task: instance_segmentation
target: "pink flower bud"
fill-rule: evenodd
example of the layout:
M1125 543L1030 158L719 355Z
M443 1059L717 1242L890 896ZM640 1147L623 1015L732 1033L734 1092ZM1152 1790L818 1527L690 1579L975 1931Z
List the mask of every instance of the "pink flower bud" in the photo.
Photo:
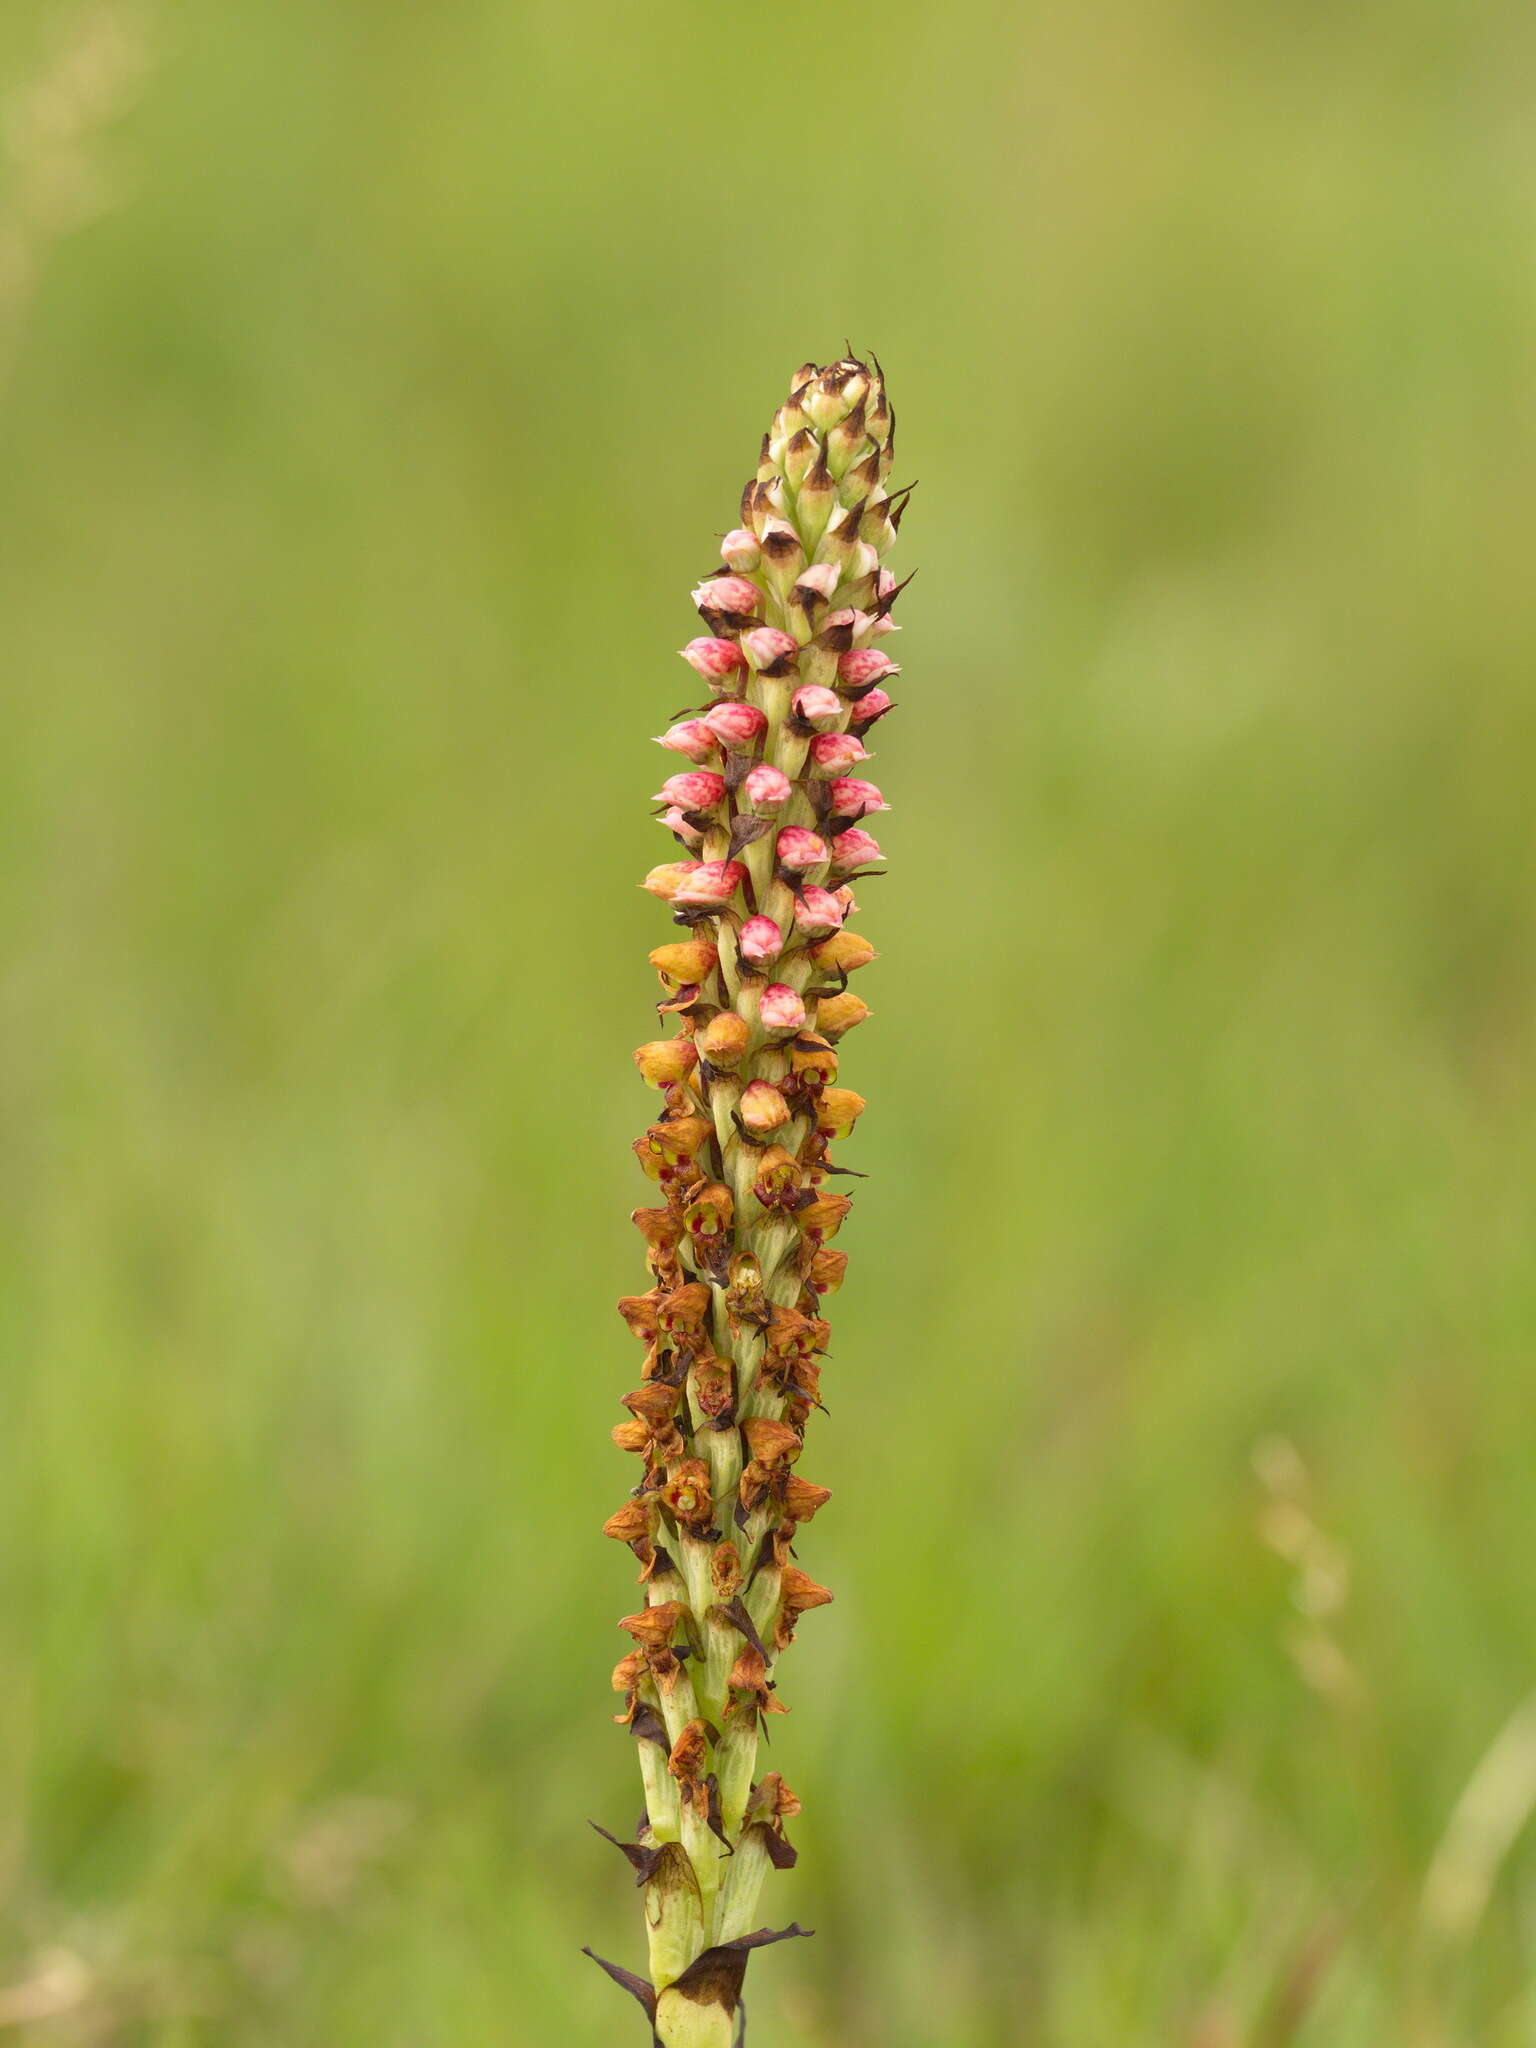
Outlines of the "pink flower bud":
M869 758L868 752L857 738L847 733L828 732L819 734L810 742L809 757L815 768L825 773L839 774L858 762Z
M759 1003L759 1019L765 1029L773 1031L797 1031L803 1027L806 1015L804 1002L799 994L787 985L774 983L766 987L762 992Z
M890 809L879 789L874 784L857 778L839 777L830 783L831 815L856 819L871 813Z
M884 859L879 843L868 833L856 827L840 832L831 843L834 862L840 870L848 872Z
M890 613L876 613L865 630L865 638L872 640L902 630Z
M740 953L750 962L761 965L777 957L783 948L783 934L775 921L764 915L753 915L741 928L738 941Z
M781 866L792 871L802 871L826 861L829 857L828 849L823 839L817 833L801 827L787 827L778 834L776 845L777 858Z
M853 548L845 573L849 582L855 582L874 575L879 566L879 551L871 543L860 540Z
M716 907L727 903L736 892L747 875L745 867L738 861L697 863L682 880L671 900L684 907Z
M756 584L738 575L725 575L708 579L695 587L691 594L694 603L701 611L716 613L732 617L751 617L762 604L762 593Z
M656 800L679 806L686 811L707 811L715 808L723 801L726 787L724 777L714 771L694 770L671 776L656 794Z
M801 890L797 901L796 924L806 934L825 934L839 929L843 921L843 910L836 897L829 890L813 885L805 885Z
M770 763L760 763L749 771L741 784L742 795L747 805L755 810L764 811L776 809L788 802L792 793L792 785L782 771Z
M790 663L798 652L798 644L791 634L775 628L759 627L744 635L742 645L745 655L756 670L774 670L778 665Z
M670 750L683 755L697 763L702 762L716 751L716 735L703 720L693 719L674 724L663 734L656 737L656 743Z
M756 536L747 528L737 528L726 534L720 548L722 558L731 570L742 573L750 573L758 567L761 559L761 550Z
M851 688L880 682L899 672L898 666L876 648L855 648L843 654L839 661L839 676L842 683Z
M675 899L679 890L700 864L690 861L667 863L653 868L639 885L649 893L663 901L671 901Z
M835 691L820 685L806 685L794 693L793 706L799 717L818 731L825 732L840 724L846 708Z
M702 636L692 640L679 652L700 675L711 682L722 680L743 664L743 655L735 642L721 638Z
M689 821L688 817L681 807L674 805L661 815L661 820L690 851L697 851L703 845L703 833Z
M865 729L892 708L893 701L884 690L876 685L855 701L850 714L850 725L857 730Z
M729 700L713 706L700 722L712 738L729 747L744 747L753 744L766 727L767 717L759 708L737 700Z
M898 580L890 570L882 569L877 580L877 596L882 601L893 598L899 587Z
M839 581L839 570L834 563L818 563L807 567L800 572L795 585L795 593L808 592L815 597L829 602L836 589Z

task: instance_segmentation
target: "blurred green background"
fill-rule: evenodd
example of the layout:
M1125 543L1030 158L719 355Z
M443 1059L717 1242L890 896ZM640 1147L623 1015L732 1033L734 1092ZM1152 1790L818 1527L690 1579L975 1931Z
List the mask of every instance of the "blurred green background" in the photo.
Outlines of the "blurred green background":
M813 1476L837 1491L804 1556L839 1597L795 1648L774 1755L807 1807L768 1911L820 1933L753 1966L751 2048L1527 2048L1536 2037L1536 1689L1533 1155L1536 25L1518 0L1144 0L741 10L532 0L9 0L0 15L0 585L6 704L0 762L0 2041L420 2048L637 2042L640 2022L576 1950L642 1961L637 1895L586 1819L624 1826L639 1789L607 1687L633 1568L597 1531L632 1476L606 1439L634 1361L611 1300L641 1283L630 1140L649 1112L627 1057L651 1021L653 732L696 691L673 651L790 369L853 343L883 356L918 492L903 533L903 711L879 730L892 876L866 892L874 1021L848 1045L844 1076L871 1099Z

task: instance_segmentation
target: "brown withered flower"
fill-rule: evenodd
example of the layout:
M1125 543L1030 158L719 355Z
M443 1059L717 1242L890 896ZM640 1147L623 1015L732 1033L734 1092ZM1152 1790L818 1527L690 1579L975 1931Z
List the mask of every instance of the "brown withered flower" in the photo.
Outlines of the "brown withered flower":
M829 1329L821 1308L842 1283L847 1256L830 1245L851 1205L833 1182L832 1148L850 1134L865 1104L839 1081L840 1042L869 1012L848 981L876 955L851 925L856 879L884 861L869 824L888 807L865 764L897 668L885 652L899 585L884 563L909 496L890 489L895 424L879 367L850 357L795 372L713 572L692 592L701 627L681 651L703 699L658 736L671 765L657 797L677 849L644 880L679 928L649 955L675 1035L642 1045L634 1059L662 1105L633 1147L657 1204L634 1212L653 1286L620 1302L621 1317L646 1348L641 1385L626 1395L615 1443L645 1459L641 1486L603 1526L638 1557L647 1605L620 1623L635 1645L613 1673L645 1782L646 1815L637 1840L619 1844L645 1891L650 1980L604 1965L644 2005L656 2048L732 2048L747 1955L778 1936L759 1926L759 1897L768 1872L794 1862L783 1825L800 1807L776 1773L756 1776L761 1722L782 1712L775 1665L803 1614L832 1596L793 1561L792 1542L830 1496L795 1470L827 1357Z

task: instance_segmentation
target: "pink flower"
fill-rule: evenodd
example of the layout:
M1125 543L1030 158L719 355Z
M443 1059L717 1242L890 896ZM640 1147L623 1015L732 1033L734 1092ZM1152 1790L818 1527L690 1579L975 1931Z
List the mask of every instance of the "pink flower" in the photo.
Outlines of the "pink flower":
M670 750L686 756L695 762L702 762L716 751L716 735L703 720L691 719L674 724L663 734L656 737L656 743Z
M777 957L783 947L783 935L777 923L766 915L754 915L742 926L738 941L740 952L750 962L761 965Z
M898 580L889 569L881 569L877 583L877 596L882 602L893 598L899 587Z
M817 833L801 827L787 827L778 834L776 845L777 858L782 867L795 871L805 870L826 861L830 856L825 842Z
M816 768L825 773L839 773L859 762L869 758L868 752L857 738L848 733L828 732L819 734L810 742L809 757Z
M818 563L801 570L795 585L796 594L807 593L828 602L838 586L839 570L834 563Z
M722 680L744 664L744 658L735 642L722 638L702 636L690 641L679 653L703 677L711 682Z
M804 1002L799 994L787 985L775 983L763 989L759 1004L759 1019L764 1028L773 1031L797 1031L803 1027L806 1015Z
M770 763L760 763L749 771L742 783L741 790L745 803L755 811L765 811L777 809L790 800L792 785L782 771Z
M716 705L699 722L713 739L729 747L745 747L753 744L766 727L767 719L761 710L742 701L728 700Z
M675 900L677 893L700 864L695 861L667 863L653 868L647 875L640 886L649 893L664 901Z
M791 634L776 628L759 627L743 635L742 647L747 658L755 669L773 671L789 664L797 654L799 644Z
M747 871L741 863L734 861L693 863L690 871L683 876L671 899L680 906L714 908L729 902L745 879Z
M705 811L714 809L723 801L726 788L724 777L714 771L694 770L677 774L669 778L656 794L656 800L680 806L687 811Z
M879 789L872 783L853 777L838 777L830 783L831 813L839 817L859 818L870 813L890 809Z
M832 842L833 859L838 869L848 872L884 859L881 848L873 836L855 826L839 833Z
M821 685L806 685L795 692L793 700L794 709L801 719L819 731L825 732L840 724L844 714L845 707L835 691Z
M861 730L868 727L892 708L893 701L884 690L877 686L868 690L854 702L850 715L850 725L855 729Z
M880 682L899 672L898 666L876 648L855 648L842 655L839 661L839 676L842 683L851 688Z
M762 593L756 584L739 575L724 575L706 579L690 593L694 603L703 612L710 612L733 617L749 617L758 611L763 601Z
M796 925L807 934L824 934L838 929L843 921L843 910L837 899L830 891L815 885L804 885L797 900Z
M720 548L722 558L731 570L749 574L758 567L761 559L761 550L756 536L749 529L737 528L726 534Z
M661 815L661 820L690 851L696 851L703 845L703 833L691 823L685 811L676 804Z

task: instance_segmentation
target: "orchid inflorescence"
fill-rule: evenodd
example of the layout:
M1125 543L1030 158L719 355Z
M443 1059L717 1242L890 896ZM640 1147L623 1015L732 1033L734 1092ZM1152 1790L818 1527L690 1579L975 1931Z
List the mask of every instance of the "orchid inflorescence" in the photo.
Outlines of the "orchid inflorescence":
M797 371L713 572L691 593L707 630L681 651L710 694L658 737L680 764L656 794L682 856L650 871L643 887L670 905L681 936L650 953L676 1034L638 1048L635 1059L663 1106L634 1149L660 1199L635 1212L654 1284L618 1306L646 1356L615 1441L644 1461L642 1479L604 1528L637 1556L645 1604L619 1624L633 1643L613 1675L640 1760L647 1809L635 1840L619 1843L645 1892L650 1980L603 1965L642 2002L661 2048L731 2048L749 1951L801 1931L755 1929L765 1873L795 1861L784 1827L800 1805L776 1771L756 1776L761 1726L781 1706L774 1673L803 1613L832 1599L795 1561L795 1536L830 1497L797 1469L829 1334L822 1301L841 1284L847 1256L832 1243L849 1208L829 1152L865 1107L838 1079L838 1041L870 1013L848 981L875 953L849 926L856 880L882 860L866 821L888 806L862 771L897 668L882 649L900 586L883 565L910 493L888 490L895 428L880 369L850 358Z

